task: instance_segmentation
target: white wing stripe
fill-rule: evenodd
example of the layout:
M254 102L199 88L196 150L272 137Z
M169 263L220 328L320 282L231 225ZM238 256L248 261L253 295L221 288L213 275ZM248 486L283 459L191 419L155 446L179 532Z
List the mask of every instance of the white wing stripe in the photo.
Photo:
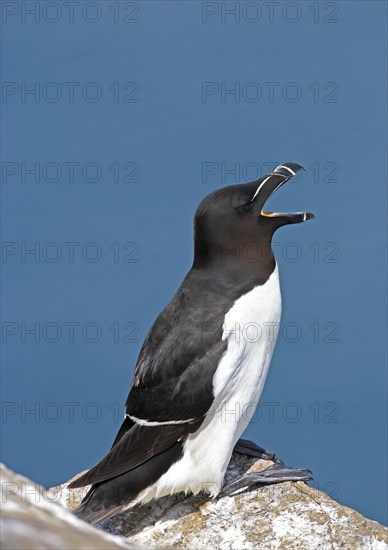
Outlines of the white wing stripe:
M128 414L126 416L139 425L148 426L168 425L172 425L183 424L191 422L195 420L195 419L180 420L172 421L164 421L160 422L156 421L150 421L142 419L137 418Z

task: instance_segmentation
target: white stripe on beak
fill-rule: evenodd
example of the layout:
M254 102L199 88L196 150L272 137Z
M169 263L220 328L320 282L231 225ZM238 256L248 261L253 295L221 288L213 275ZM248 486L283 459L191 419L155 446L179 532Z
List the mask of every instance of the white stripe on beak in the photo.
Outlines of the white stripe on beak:
M253 201L259 192L260 190L263 186L268 180L269 178L270 180L271 175L269 175L259 186L254 195L252 199L250 200Z
M288 167L283 165L280 165L275 168L274 173L279 168L283 168L289 172L290 172L293 177L296 173Z

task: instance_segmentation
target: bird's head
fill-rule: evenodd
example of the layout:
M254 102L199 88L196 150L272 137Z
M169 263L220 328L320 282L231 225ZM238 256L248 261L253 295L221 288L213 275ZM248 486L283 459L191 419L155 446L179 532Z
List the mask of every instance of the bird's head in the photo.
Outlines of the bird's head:
M311 212L268 212L264 210L266 202L271 195L299 171L305 169L296 163L287 163L277 167L267 175L253 182L225 187L210 194L201 202L196 212L194 222L195 244L195 252L194 265L201 265L221 262L226 263L233 261L238 257L239 261L243 261L245 257L247 263L254 263L253 258L258 262L268 260L274 262L271 247L271 240L275 231L283 225L301 223L315 217Z

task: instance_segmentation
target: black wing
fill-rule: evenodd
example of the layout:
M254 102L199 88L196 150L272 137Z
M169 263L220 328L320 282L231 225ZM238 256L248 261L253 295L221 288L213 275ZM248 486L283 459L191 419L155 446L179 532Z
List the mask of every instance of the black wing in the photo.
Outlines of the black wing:
M213 401L213 396L211 383L212 375L208 369L214 369L214 365L207 357L197 361L183 372L182 376L176 378L175 387L171 384L161 384L152 388L132 388L127 409L143 412L149 417L144 425L144 418L137 418L138 422L133 418L126 418L118 433L111 449L101 461L82 476L71 483L68 487L73 488L102 482L124 473L140 465L156 455L168 449L178 441L197 429L202 422ZM156 419L162 413L169 416L171 423L158 423ZM188 416L178 423L174 423L174 418ZM171 401L167 393L170 389L174 396ZM131 407L131 402L135 402L136 398L139 405ZM223 345L215 348L225 349Z
M148 334L139 355L133 382L126 404L126 412L130 417L141 421L164 422L181 422L198 419L207 413L213 402L213 377L222 355L226 351L227 342L222 340L223 325L225 314L234 302L234 297L229 299L223 283L215 278L207 278L205 286L200 274L191 271L170 303L158 317Z
M214 401L213 388L213 377L220 359L227 347L227 342L222 340L222 326L225 314L238 296L231 296L217 279L207 281L207 285L197 292L198 301L194 304L192 299L194 287L203 282L191 271L173 299L156 320L147 336L140 353L133 382L126 404L126 412L128 416L120 430L110 451L97 465L69 485L73 488L105 481L137 467L156 455L165 451L194 431L200 426Z
M216 344L203 356L194 359L185 370L151 385L144 380L138 384L134 383L130 391L126 405L126 412L133 421L160 422L185 422L198 420L207 413L214 400L213 389L213 377L221 357L227 346L224 340Z
M142 426L135 424L112 448L108 453L101 461L82 476L68 485L72 488L98 483L110 479L126 472L145 462L150 458L161 453L170 447L181 437L187 433L188 427L184 425Z

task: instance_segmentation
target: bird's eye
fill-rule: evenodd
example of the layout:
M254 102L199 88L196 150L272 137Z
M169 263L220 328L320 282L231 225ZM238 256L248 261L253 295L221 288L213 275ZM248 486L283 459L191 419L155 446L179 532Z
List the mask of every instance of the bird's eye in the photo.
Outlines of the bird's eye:
M243 204L236 207L237 210L249 211L252 207L253 204L252 201L250 201L248 202Z

